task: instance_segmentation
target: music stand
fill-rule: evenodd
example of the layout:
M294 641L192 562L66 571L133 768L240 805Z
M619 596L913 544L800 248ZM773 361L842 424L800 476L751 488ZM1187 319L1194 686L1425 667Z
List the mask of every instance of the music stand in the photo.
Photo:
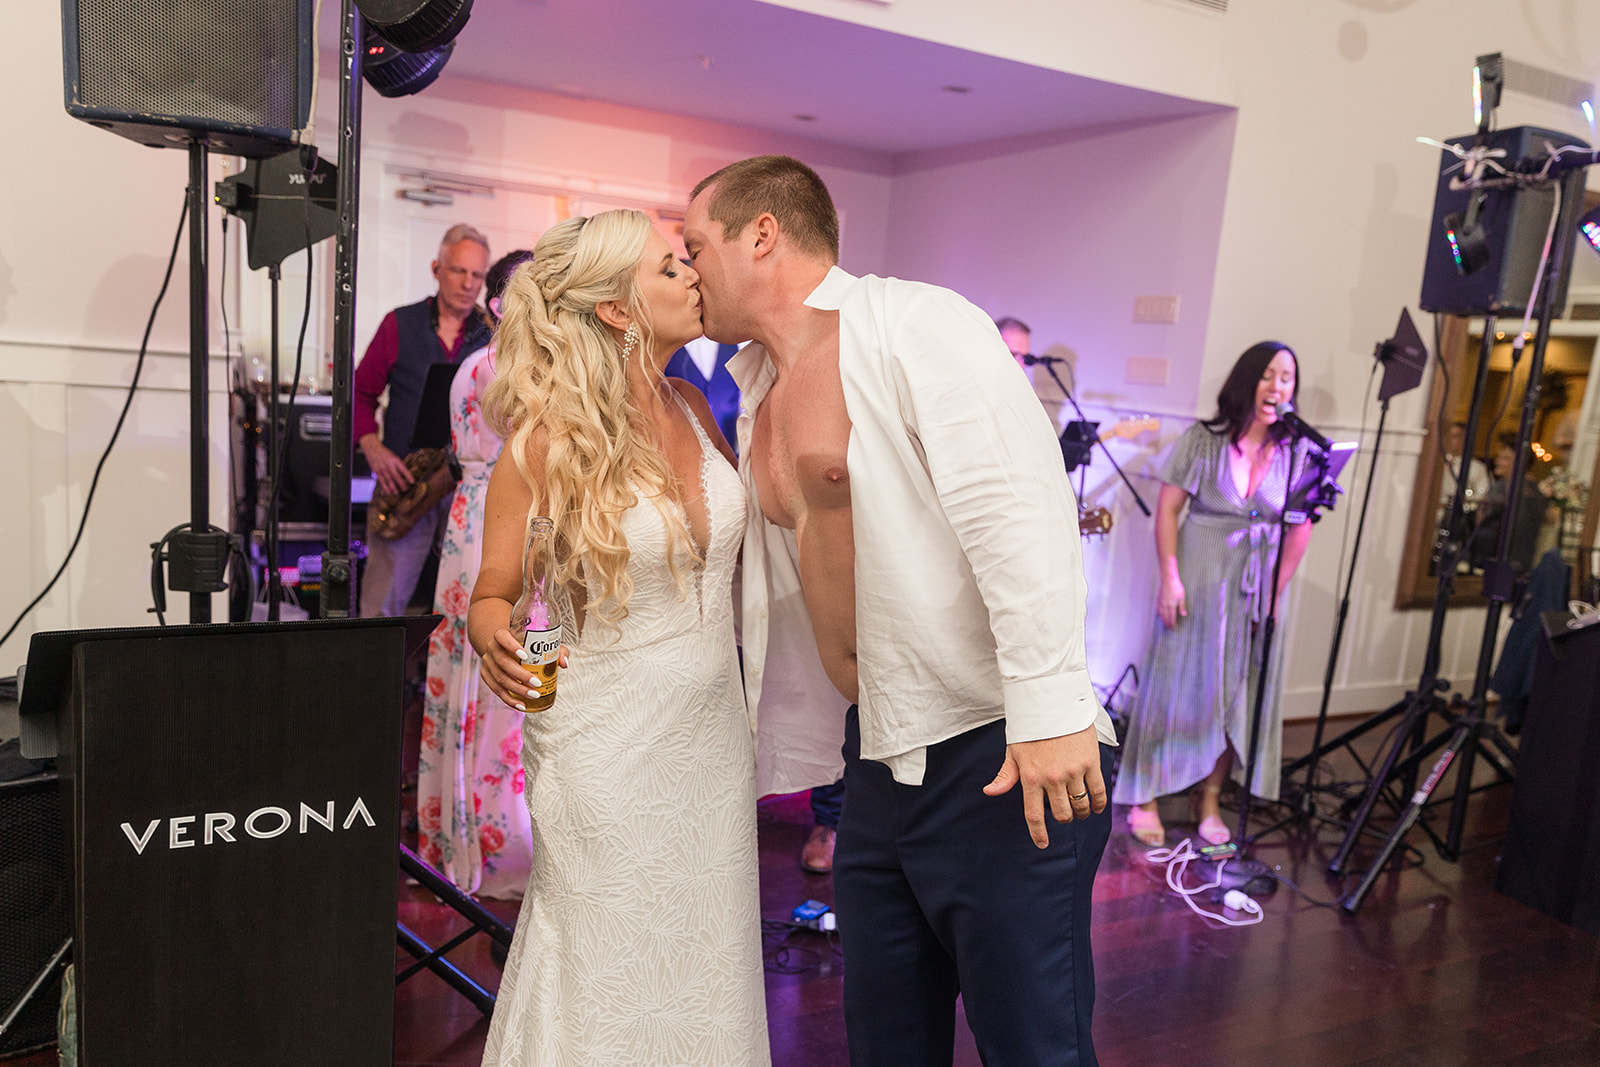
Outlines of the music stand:
M1066 399L1071 405L1078 417L1077 423L1069 423L1069 430L1075 425L1085 425L1092 428L1087 435L1089 439L1088 449L1092 450L1093 444L1099 443L1103 452L1115 471L1129 491L1138 507L1148 518L1152 512L1109 450L1093 431L1099 424L1087 420L1073 393L1067 387L1055 370L1055 359L1051 357L1040 357L1029 355L1024 357L1024 362L1030 365L1042 364L1050 376L1061 389ZM1065 459L1067 455L1068 443L1066 439L1067 431L1063 431L1061 439Z
M1069 475L1090 462L1093 445L1098 442L1098 422L1081 420L1069 421L1059 436L1066 471Z
M1331 442L1326 451L1312 453L1288 496L1288 513L1290 522L1317 521L1310 513L1320 509L1331 509L1342 490L1337 479L1359 448L1359 442Z

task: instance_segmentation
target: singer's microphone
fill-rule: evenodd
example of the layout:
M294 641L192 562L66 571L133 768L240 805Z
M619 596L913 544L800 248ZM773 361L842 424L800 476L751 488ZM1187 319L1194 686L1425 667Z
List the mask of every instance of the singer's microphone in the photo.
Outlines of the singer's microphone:
M1057 364L1066 363L1067 361L1061 357L1045 356L1030 354L1024 354L1021 358L1024 364L1030 366L1042 364Z
M1295 411L1292 401L1279 401L1274 404L1278 419L1288 425L1295 434L1308 440L1324 451L1328 450L1331 446L1330 442L1301 418Z

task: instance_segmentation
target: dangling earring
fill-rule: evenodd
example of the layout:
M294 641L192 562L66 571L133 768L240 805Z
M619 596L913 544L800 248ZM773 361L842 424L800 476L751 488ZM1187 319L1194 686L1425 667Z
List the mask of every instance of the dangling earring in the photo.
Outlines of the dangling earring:
M625 363L641 340L640 332L636 323L630 323L624 334L621 355L622 359Z

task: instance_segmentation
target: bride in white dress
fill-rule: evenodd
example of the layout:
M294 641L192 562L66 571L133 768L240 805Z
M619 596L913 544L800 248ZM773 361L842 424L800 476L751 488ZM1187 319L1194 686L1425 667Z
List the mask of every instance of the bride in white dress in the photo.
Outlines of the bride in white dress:
M564 221L547 232L508 285L497 340L499 373L484 408L508 441L487 497L483 563L470 608L469 636L483 659L482 680L509 703L526 702L530 678L506 625L521 588L522 545L530 514L554 518L568 660L553 708L524 717L522 754L533 833L533 866L490 1029L485 1065L626 1065L718 1067L769 1064L760 943L752 737L743 702L733 626L731 583L745 516L741 486L709 407L693 386L661 376L670 354L701 332L698 278L639 211L613 211Z

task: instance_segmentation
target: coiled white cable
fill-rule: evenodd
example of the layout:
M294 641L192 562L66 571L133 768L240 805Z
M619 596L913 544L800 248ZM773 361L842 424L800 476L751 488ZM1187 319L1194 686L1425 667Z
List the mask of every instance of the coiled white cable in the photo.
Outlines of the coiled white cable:
M1191 888L1184 887L1183 881L1190 863L1203 857L1193 848L1191 839L1185 837L1179 844L1171 848L1152 849L1144 855L1147 861L1165 866L1165 876L1168 887L1183 900L1198 915L1236 927L1254 925L1263 921L1264 915L1258 903L1241 890L1230 890L1224 896L1224 907L1245 914L1249 918L1235 919L1221 913L1208 911L1196 904L1193 897L1220 888L1226 861L1218 866L1216 880Z

